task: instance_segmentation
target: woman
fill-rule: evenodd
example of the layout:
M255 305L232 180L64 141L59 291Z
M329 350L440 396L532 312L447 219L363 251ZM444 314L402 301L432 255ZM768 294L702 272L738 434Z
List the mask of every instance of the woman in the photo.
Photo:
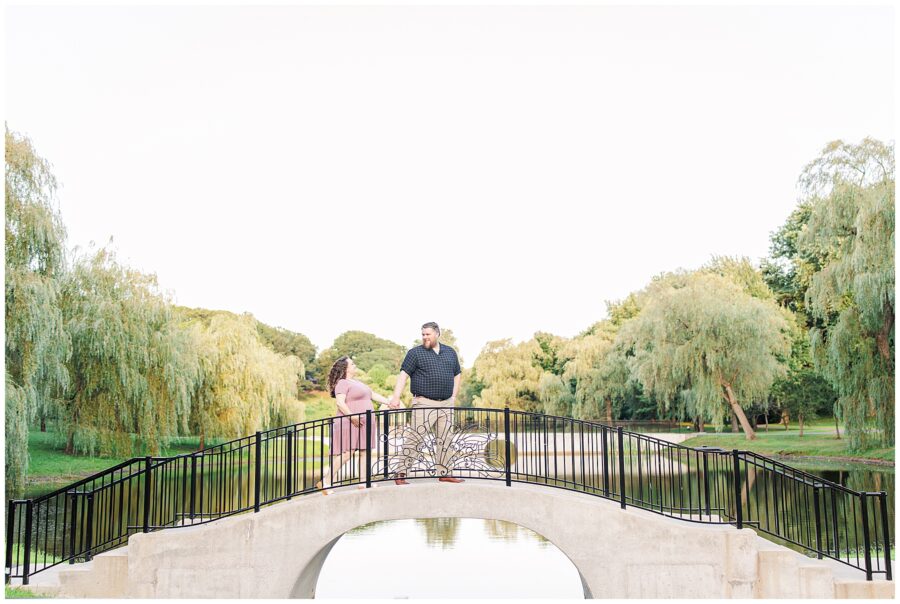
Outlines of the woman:
M375 421L372 426L366 426L365 416L356 415L373 409L372 399L384 405L389 399L374 392L366 385L354 378L357 372L357 368L353 360L346 356L342 356L333 364L328 377L328 388L331 396L335 398L339 416L351 416L338 418L332 420L332 430L330 454L331 458L330 467L323 467L322 480L317 483L316 487L323 490L323 494L328 495L327 487L332 486L332 478L341 474L343 467L352 457L354 452L365 451L366 445L366 429L371 433L369 441L373 448L377 447Z

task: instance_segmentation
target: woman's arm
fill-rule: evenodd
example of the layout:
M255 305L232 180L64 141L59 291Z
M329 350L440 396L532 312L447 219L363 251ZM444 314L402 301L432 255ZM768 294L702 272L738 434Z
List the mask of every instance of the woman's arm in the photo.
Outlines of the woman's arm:
M338 409L345 415L351 415L352 412L346 402L346 394L336 394L336 401ZM355 416L351 416L350 419L351 423L355 426L359 426L359 418Z
M383 396L376 392L372 391L372 400L376 401L377 402L381 405L389 403L389 399L387 397Z

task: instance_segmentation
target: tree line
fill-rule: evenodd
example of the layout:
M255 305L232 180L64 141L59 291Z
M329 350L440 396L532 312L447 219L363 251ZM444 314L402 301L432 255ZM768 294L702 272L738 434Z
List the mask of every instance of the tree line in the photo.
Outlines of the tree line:
M894 146L867 138L857 145L835 141L805 167L799 179L801 195L795 210L771 236L771 254L756 267L746 258L715 257L700 269L659 274L645 288L607 306L607 317L570 340L542 332L519 345L506 340L487 343L466 377L464 391L472 405L515 408L587 419L674 418L692 420L701 430L705 422L742 429L749 439L755 438L756 418L790 414L802 422L819 414L833 414L846 431L850 450L894 444Z
M802 421L821 413L833 414L845 429L851 449L893 442L894 147L867 138L857 146L835 141L802 171L799 205L771 238L771 254L757 268L746 258L715 257L700 269L659 274L644 288L606 306L607 316L571 339L539 331L528 342L490 341L463 375L459 405L503 407L599 420L675 418L742 429L752 439L757 419L785 411ZM383 395L393 391L407 347L362 331L347 331L320 353L305 335L260 323L252 315L179 307L158 287L155 277L122 265L108 247L66 252L64 224L55 206L56 183L48 162L39 156L27 138L6 130L6 467L8 488L20 486L26 474L28 429L56 425L69 452L129 455L138 448L155 455L175 436L234 437L303 419L303 393L323 389L328 370L339 355L352 355L361 371L358 377ZM441 342L456 347L454 332L444 329Z

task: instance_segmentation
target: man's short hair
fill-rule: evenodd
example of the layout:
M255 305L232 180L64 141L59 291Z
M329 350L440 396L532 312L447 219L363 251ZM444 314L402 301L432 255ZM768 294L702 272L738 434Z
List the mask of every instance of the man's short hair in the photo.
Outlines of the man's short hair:
M426 322L428 323L423 324L421 328L423 329L430 328L437 332L438 335L440 335L440 329L437 323L435 322Z

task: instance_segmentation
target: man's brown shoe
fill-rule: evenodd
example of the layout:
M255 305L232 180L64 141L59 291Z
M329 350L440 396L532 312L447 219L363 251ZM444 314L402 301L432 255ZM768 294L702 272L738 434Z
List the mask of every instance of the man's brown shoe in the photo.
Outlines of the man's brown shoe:
M406 475L401 473L402 474L398 474L396 479L395 480L395 484L400 485L407 485L410 483L404 479Z
M444 476L446 477L441 477L440 476L439 481L444 482L456 483L460 483L464 482L464 479L462 479L450 476Z

